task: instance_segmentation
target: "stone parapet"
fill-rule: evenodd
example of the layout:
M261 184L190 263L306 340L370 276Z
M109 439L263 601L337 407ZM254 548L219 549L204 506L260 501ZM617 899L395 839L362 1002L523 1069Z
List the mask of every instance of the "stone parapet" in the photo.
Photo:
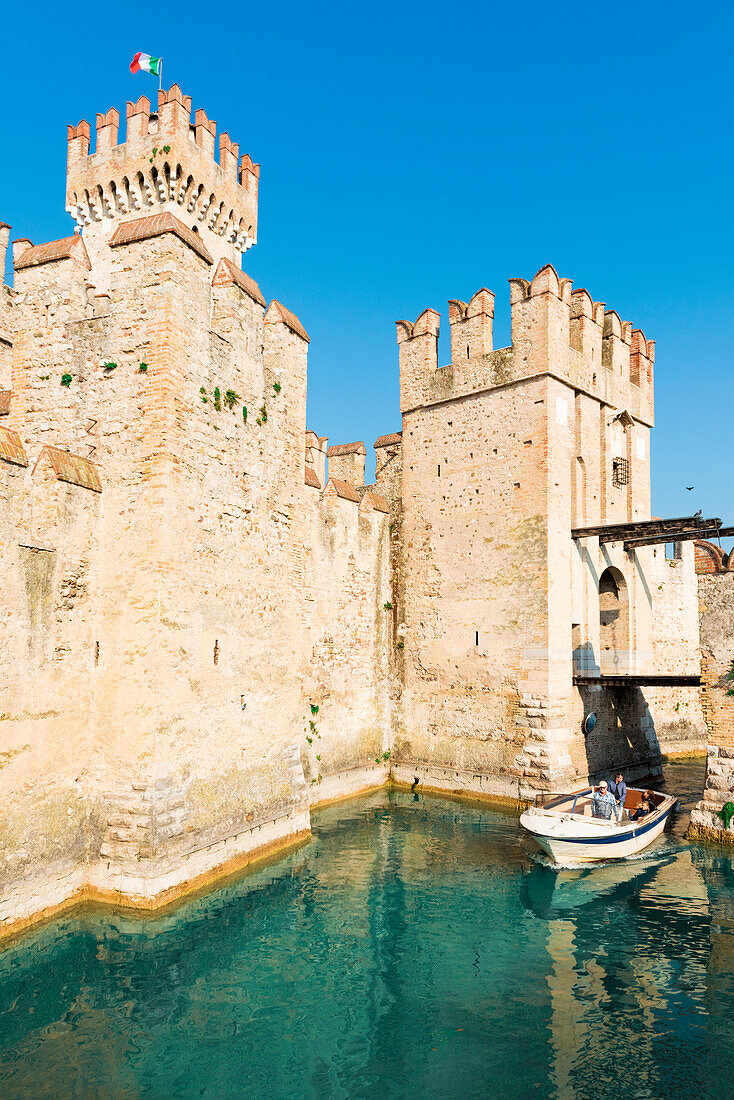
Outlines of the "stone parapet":
M177 85L159 92L157 111L152 112L145 96L127 106L127 141L118 144L119 113L113 109L97 116L96 149L90 153L91 129L85 119L68 130L67 209L82 231L84 238L109 237L113 225L158 213L171 212L200 236L216 260L224 256L234 260L256 242L259 168L246 154L239 160L239 148L224 132L219 139L219 162L214 155L216 125L199 109L191 122L191 100Z

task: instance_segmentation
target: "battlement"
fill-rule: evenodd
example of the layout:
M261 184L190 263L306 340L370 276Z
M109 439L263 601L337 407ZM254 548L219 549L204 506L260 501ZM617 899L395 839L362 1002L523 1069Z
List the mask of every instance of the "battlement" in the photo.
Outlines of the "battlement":
M324 489L323 496L325 500L332 500L341 499L360 504L360 497L353 485L341 479L330 477Z
M246 153L240 158L239 147L225 131L218 136L218 161L215 155L216 124L199 108L191 121L191 99L175 84L170 89L159 91L157 111L151 111L150 101L144 96L127 104L125 143L119 143L119 112L114 108L96 115L95 152L91 152L91 125L85 120L68 127L67 208L85 236L102 233L109 238L115 225L133 218L171 211L192 230L202 234L215 261L224 256L232 260L255 243L257 232L257 206L260 169Z
M47 473L55 480L87 489L96 493L101 493L103 488L99 467L87 458L72 453L59 447L44 444L40 449L31 470L31 477L43 476ZM18 431L2 426L0 430L0 473L6 464L27 469L30 468L28 454Z
M375 450L387 447L391 447L400 446L402 443L402 432L397 432L395 433L391 433L381 436L375 441L374 446Z
M67 259L73 260L81 268L88 271L91 267L84 243L79 236L73 236L49 242L35 246L27 239L15 240L13 250L14 270L19 271Z
M363 487L365 483L366 448L362 441L328 447L327 455L329 462L329 477L344 482L358 488Z
M305 447L306 483L319 488L325 485L328 438L319 436L311 430L307 429L305 433Z
M511 347L493 350L492 337L495 295L484 286L466 302L458 299L449 300L449 321L451 325L451 364L438 369L439 313L431 308L425 309L414 323L402 319L396 323L399 349L402 411L488 389L525 378L550 374L614 407L627 408L644 423L652 424L654 343L602 302L595 301L586 289L573 290L572 279L560 278L551 264L543 266L532 279L510 278Z

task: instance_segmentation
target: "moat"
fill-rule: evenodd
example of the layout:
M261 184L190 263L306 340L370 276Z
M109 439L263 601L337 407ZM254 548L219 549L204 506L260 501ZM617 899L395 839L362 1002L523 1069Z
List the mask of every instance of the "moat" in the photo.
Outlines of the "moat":
M704 761L697 759L668 764L665 782L683 795L683 812L671 831L636 861L580 870L555 870L542 863L522 836L517 820L482 805L386 790L314 814L314 840L239 880L156 919L139 920L105 911L80 913L39 929L0 952L0 1094L4 1099L34 1097L480 1097L733 1096L730 1056L734 1035L734 859L722 848L690 845L681 836L686 804L700 793Z

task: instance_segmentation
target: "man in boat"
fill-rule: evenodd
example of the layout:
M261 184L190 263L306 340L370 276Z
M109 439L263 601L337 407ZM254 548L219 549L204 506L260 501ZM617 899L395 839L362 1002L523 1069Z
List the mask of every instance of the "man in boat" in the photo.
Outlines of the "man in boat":
M602 780L599 785L598 789L592 794L592 816L607 819L611 819L615 813L616 803L615 797L608 789L608 784L606 780Z
M617 820L621 821L623 814L627 791L626 785L622 774L619 770L615 775L614 780L609 783L608 788L610 792L614 797L617 803Z

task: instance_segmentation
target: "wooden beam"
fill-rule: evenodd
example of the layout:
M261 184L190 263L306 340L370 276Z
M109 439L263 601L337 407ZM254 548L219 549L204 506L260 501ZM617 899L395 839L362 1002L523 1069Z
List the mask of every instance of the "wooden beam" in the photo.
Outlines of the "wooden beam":
M628 552L642 546L654 545L703 539L714 537L718 538L734 536L734 527L710 527L712 528L672 531L644 538L624 539L624 550Z
M573 676L573 684L580 687L587 686L620 687L687 686L700 686L700 675L660 675L652 674L645 675L627 674L623 675L603 674L595 674L587 675L579 674Z
M599 537L600 541L620 541L626 538L659 533L663 531L694 528L699 529L705 528L709 529L721 524L721 519L703 519L696 516L690 516L671 519L661 519L618 524L609 524L572 529L571 535L574 539L590 537Z

